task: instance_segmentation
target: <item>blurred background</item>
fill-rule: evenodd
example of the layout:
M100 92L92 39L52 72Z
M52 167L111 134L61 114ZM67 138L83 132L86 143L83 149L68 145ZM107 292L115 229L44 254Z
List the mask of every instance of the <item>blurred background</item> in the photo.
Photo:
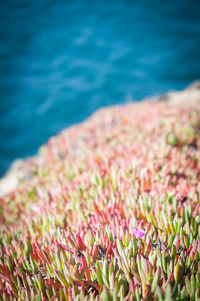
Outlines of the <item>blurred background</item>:
M139 101L145 97L153 95L158 95L174 89L183 89L194 80L200 78L200 0L176 0L172 1L148 0L103 0L99 1L91 0L79 0L75 1L63 0L37 0L0 0L0 173L1 177L14 159L25 157L35 154L39 146L47 141L49 137L56 134L64 128L83 120L99 107L135 101Z

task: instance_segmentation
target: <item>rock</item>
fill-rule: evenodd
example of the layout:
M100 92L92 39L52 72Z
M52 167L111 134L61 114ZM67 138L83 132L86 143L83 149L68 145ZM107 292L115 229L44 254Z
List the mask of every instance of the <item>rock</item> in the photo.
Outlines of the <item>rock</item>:
M25 176L25 172L23 171L22 166L23 160L19 159L15 161L14 162L10 168L2 179L0 179L0 197L2 197L8 193L16 189L18 185L19 181L19 179L21 179Z

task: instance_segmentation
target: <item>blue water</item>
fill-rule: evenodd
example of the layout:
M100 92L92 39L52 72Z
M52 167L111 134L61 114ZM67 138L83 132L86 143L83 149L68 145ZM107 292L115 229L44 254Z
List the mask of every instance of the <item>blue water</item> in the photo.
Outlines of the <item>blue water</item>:
M2 175L15 158L29 156L35 153L40 145L46 142L48 138L68 126L83 120L99 107L142 99L147 96L160 94L172 89L181 89L194 80L200 77L200 1L178 0L171 1L151 0L103 0L99 1L91 0L82 0L78 1L60 0L0 0L0 7L0 142L0 174Z

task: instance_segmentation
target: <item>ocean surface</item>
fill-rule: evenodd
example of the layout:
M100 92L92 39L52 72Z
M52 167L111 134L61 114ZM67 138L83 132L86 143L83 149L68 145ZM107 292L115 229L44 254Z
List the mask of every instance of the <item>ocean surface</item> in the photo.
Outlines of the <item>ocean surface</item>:
M100 107L140 100L148 96L161 94L173 89L183 89L194 80L200 78L200 0L177 0L171 1L151 0L102 0L58 1L44 0L0 0L0 175L3 175L14 159L27 157L36 153L39 146L47 141L50 136L55 135L64 128L82 121Z

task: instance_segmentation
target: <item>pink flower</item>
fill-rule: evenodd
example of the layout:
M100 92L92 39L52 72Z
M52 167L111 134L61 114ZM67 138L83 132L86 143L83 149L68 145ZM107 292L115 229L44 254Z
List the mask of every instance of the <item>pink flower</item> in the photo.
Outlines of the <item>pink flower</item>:
M143 230L138 229L133 229L133 235L137 238L144 238L142 237L146 234L145 233Z

